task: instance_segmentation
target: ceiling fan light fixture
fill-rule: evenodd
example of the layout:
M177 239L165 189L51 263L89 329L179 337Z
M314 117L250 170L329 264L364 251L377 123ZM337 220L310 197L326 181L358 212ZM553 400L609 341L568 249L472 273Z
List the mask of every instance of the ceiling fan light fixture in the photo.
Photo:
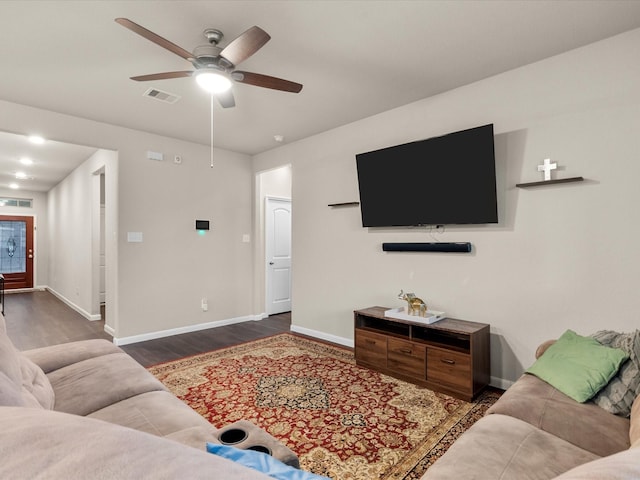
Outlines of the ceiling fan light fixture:
M195 73L196 81L201 88L208 92L213 94L226 92L231 88L232 84L231 80L222 74L214 70L208 69L203 69Z

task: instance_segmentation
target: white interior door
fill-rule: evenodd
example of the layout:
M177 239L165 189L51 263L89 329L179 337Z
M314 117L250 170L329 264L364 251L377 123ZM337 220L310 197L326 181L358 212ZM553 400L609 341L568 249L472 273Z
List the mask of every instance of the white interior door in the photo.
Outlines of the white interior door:
M266 309L269 315L291 311L291 200L277 199L267 197L265 211L265 232L266 284L267 288Z

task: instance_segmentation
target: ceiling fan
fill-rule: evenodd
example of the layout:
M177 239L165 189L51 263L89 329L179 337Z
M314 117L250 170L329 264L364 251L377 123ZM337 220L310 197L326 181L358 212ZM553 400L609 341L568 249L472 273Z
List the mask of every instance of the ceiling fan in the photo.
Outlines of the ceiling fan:
M217 98L223 108L235 107L234 97L230 89L232 81L267 88L294 93L298 93L304 88L301 84L279 78L261 74L237 70L236 66L254 54L271 39L270 35L257 26L253 26L232 41L224 48L217 46L223 37L222 31L211 28L204 30L203 35L208 39L208 44L196 47L192 53L147 29L126 18L115 18L117 23L165 49L189 61L193 65L194 70L168 72L130 77L134 81L147 81L195 76L199 84Z

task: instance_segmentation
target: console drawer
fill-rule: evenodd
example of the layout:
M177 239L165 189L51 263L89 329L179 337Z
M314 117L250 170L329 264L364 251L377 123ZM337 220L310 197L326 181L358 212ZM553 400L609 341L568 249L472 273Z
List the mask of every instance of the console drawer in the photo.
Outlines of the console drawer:
M383 335L356 329L355 332L355 353L356 361L386 368L387 356L387 338Z
M426 371L425 361L426 355L426 347L414 343L393 338L389 338L387 349L387 368L398 373L424 380Z
M467 391L471 391L472 387L471 362L469 355L433 348L427 348L427 380L433 382L441 384L460 390Z

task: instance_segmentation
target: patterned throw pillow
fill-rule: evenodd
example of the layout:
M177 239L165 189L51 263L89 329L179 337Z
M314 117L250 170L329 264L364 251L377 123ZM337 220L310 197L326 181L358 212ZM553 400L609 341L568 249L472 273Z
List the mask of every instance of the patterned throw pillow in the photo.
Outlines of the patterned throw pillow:
M590 335L600 343L606 346L623 350L629 355L629 359L623 364L617 374L592 400L596 404L610 413L629 418L633 401L640 393L640 329L630 333L622 333L606 330Z

